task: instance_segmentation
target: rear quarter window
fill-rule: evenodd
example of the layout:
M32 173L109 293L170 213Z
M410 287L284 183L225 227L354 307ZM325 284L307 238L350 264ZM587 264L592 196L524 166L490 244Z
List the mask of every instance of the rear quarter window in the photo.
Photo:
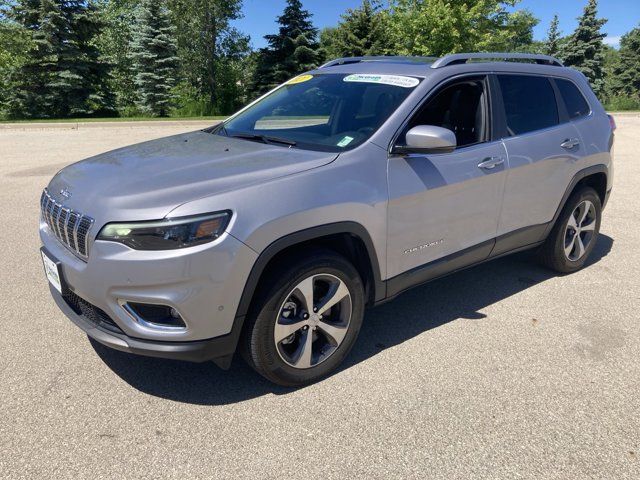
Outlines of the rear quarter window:
M565 104L570 119L575 119L590 114L590 107L582 94L575 84L568 80L556 79L556 84Z
M559 117L554 89L547 78L535 76L517 75L498 75L499 82L502 94L505 110L508 131L510 135L518 135L559 125Z

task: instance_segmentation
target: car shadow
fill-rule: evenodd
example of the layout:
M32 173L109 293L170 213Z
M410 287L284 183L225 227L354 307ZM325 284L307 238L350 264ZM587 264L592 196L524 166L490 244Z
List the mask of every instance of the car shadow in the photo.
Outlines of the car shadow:
M553 272L537 265L529 251L499 259L443 278L413 289L385 304L367 311L359 337L351 353L338 371L348 369L386 349L402 343L424 332L458 319L477 320L487 318L480 310L556 276ZM147 394L180 402L204 405L222 405L244 401L267 394L285 394L295 390L272 384L257 374L236 355L230 371L223 371L210 362L199 364L137 356L110 349L90 339L92 345L98 355L110 369L131 386ZM614 243L612 238L601 234L586 267L595 264L609 253Z

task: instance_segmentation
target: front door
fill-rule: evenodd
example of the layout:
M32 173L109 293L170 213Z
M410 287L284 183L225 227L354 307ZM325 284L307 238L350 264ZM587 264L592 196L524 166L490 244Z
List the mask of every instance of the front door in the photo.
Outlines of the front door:
M418 281L425 280L447 270L465 266L487 258L494 244L501 209L507 164L505 150L501 141L491 141L489 110L489 85L484 75L455 80L437 90L410 121L396 143L403 144L406 131L417 125L434 125L450 129L456 134L457 147L452 153L396 155L390 155L388 169L389 192L387 270L390 278L408 272ZM420 271L429 271L433 274L421 277ZM435 262L446 257L447 262Z

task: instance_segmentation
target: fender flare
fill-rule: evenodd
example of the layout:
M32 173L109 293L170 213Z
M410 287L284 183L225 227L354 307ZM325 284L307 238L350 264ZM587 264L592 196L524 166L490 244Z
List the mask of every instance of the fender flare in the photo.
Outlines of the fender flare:
M604 173L608 180L609 174L609 170L607 166L603 164L597 164L579 171L574 176L568 186L556 211L552 220L547 227L543 238L547 238L547 237L553 228L569 198L578 183L585 178L595 174Z
M382 281L380 271L378 259L374 245L366 228L357 222L345 221L317 226L288 234L276 240L267 246L260 254L254 264L248 277L243 290L236 314L236 318L245 317L249 311L250 305L261 277L270 261L277 255L291 246L312 240L339 234L348 234L356 237L364 242L373 275L373 281L372 285L375 303L386 297L386 284Z

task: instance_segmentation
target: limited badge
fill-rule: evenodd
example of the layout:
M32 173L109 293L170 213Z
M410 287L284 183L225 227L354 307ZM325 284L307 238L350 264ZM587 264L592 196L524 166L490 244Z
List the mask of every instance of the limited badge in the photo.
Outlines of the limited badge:
M287 84L285 85L292 85L302 83L311 80L313 77L313 75L307 74L306 75L302 75L294 78L285 83Z

